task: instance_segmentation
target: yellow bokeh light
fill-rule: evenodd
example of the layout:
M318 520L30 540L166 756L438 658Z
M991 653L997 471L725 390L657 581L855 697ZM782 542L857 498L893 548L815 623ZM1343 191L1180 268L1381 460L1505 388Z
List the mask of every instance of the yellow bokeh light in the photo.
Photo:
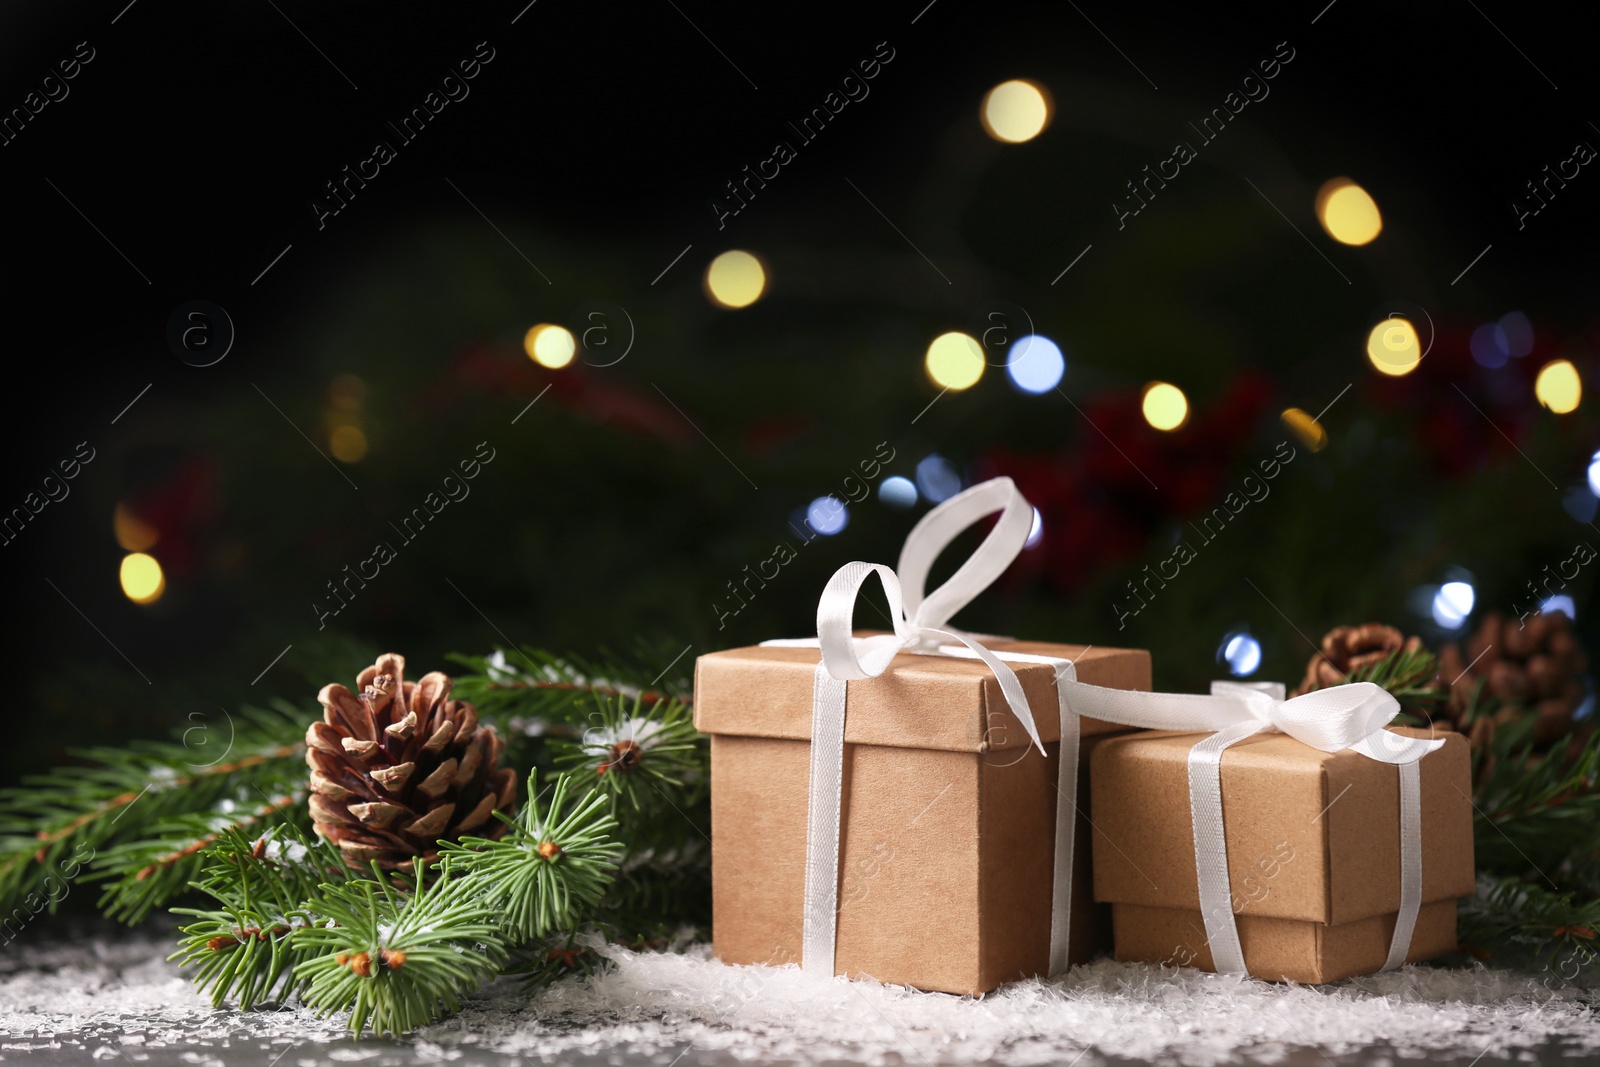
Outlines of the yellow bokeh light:
M524 347L528 356L540 365L550 369L559 369L568 365L575 356L576 342L571 332L561 326L544 323L540 323L529 329L524 337Z
M127 551L138 552L146 550L154 546L160 537L157 528L141 519L126 503L119 503L114 510L113 521L114 535L120 547Z
M925 362L927 373L934 383L945 389L964 390L977 383L982 375L985 364L982 348L974 338L962 332L947 332L935 338L926 351Z
M164 574L159 564L153 557L141 552L134 552L124 557L120 567L120 584L125 595L135 603L150 604L161 598L165 588Z
M1326 431L1317 419L1301 409L1290 407L1282 413L1281 420L1290 431L1312 452L1320 452L1329 443Z
M1153 382L1146 386L1143 396L1142 407L1143 416L1152 427L1164 431L1171 431L1180 428L1187 420L1189 408L1187 399L1182 390L1172 384L1161 382Z
M352 425L342 425L335 428L330 434L329 443L330 450L334 457L344 463L351 464L359 462L368 452L368 442L366 436L362 430Z
M1560 359L1549 362L1540 370L1535 383L1535 394L1541 404L1556 414L1566 414L1576 410L1581 401L1582 389L1580 377L1574 365L1568 360Z
M1327 181L1320 189L1316 198L1316 213L1325 231L1336 240L1344 244L1357 246L1369 243L1382 232L1382 218L1375 201L1362 187L1344 176Z
M995 139L1007 143L1021 143L1036 137L1048 126L1051 117L1052 105L1048 92L1038 84L1023 80L1011 80L994 87L984 98L980 111L980 118L986 132Z
M1374 368L1388 376L1403 376L1416 369L1422 357L1420 342L1414 326L1404 318L1393 316L1378 323L1370 331L1366 346L1367 355Z
M766 274L761 261L751 253L740 250L731 250L718 255L708 266L705 276L705 284L708 295L715 303L728 308L744 308L762 297L766 284Z

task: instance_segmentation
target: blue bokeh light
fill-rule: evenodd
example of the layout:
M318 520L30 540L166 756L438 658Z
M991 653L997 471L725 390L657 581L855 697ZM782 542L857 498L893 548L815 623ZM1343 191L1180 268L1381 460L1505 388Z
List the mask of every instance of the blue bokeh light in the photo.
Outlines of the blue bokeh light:
M806 517L808 525L819 534L831 536L841 532L849 522L848 509L843 502L832 496L824 496L813 500L807 509Z
M950 461L937 454L930 454L919 462L916 469L916 485L924 497L934 503L939 503L953 496L961 490L962 484L960 473Z
M1247 677L1259 669L1262 659L1262 651L1259 641L1247 632L1240 631L1226 635L1219 650L1219 659L1234 677Z
M1540 606L1541 613L1556 612L1564 614L1570 619L1575 620L1575 603L1572 597L1566 594L1555 594L1544 600Z
M1042 517L1036 506L1032 510L1032 522L1029 533L1024 543L1024 548L1031 548L1037 545L1042 539L1043 530Z
M1500 325L1491 323L1478 326L1472 334L1470 340L1470 349L1473 359L1484 368L1494 369L1504 366L1510 358L1510 345L1506 332Z
M1596 466L1592 462L1588 483L1572 486L1563 494L1562 503L1567 513L1578 522L1585 523L1593 521L1600 510L1600 499L1596 499L1600 491L1600 486L1596 482L1597 475Z
M1044 393L1056 387L1063 377L1065 364L1064 357L1057 345L1046 337L1030 334L1019 339L1012 345L1007 364L1007 372L1015 387L1024 392L1032 394Z
M1432 615L1435 622L1445 629L1459 629L1464 625L1475 604L1475 590L1470 583L1463 581L1451 581L1443 584L1433 598Z
M880 484L879 493L880 501L889 506L901 509L908 509L916 504L918 497L917 488L911 480L905 477L897 475L888 477Z

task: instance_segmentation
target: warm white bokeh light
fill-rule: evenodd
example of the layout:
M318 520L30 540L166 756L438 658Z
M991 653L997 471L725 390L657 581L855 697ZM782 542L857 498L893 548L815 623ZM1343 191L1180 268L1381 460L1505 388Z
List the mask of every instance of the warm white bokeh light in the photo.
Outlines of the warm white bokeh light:
M761 297L766 285L766 274L760 260L750 253L740 250L730 250L719 255L708 266L705 277L706 289L712 300L721 306L735 309L749 306Z
M925 358L925 364L928 375L939 387L958 391L966 389L979 382L984 369L985 361L982 349L976 339L963 332L947 332L937 337L928 347Z
M559 369L568 365L574 357L576 350L576 342L571 332L563 327L542 322L529 329L524 339L524 348L529 357L542 366L551 369Z
M980 111L980 118L986 132L995 139L1005 143L1022 143L1034 138L1048 126L1052 110L1049 94L1041 85L1025 80L1011 80L996 86L985 95Z
M1142 404L1142 415L1152 427L1164 431L1176 430L1186 422L1189 408L1186 396L1177 386L1162 382L1153 382L1145 387Z
M1422 357L1420 342L1414 326L1409 320L1395 316L1381 321L1373 327L1367 340L1366 349L1369 360L1375 369L1388 376L1403 376L1415 370Z
M1330 180L1321 187L1316 198L1316 213L1325 231L1336 240L1344 244L1357 246L1369 243L1382 232L1382 219L1378 207L1369 193L1349 179L1341 177Z
M120 584L125 595L135 603L146 604L156 602L164 592L165 584L162 569L153 557L141 552L134 552L124 557L120 567Z
M1576 410L1580 403L1582 392L1581 380L1574 365L1568 360L1560 359L1549 362L1540 371L1535 382L1535 394L1541 404L1556 414L1566 414Z

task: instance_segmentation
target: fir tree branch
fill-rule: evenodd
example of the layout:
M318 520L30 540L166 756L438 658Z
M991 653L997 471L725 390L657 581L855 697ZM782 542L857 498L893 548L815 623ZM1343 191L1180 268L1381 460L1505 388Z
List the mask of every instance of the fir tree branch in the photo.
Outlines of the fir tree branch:
M671 699L647 706L642 697L597 697L581 739L554 738L549 743L555 766L576 776L585 790L596 789L622 802L635 812L661 806L662 798L684 792L687 785L699 786L705 778L707 742L695 729L688 706Z
M687 702L675 696L651 701L649 697L689 689L689 667L667 686L656 685L661 670L612 661L601 667L577 659L529 651L475 659L456 657L484 673L459 679L457 692L488 693L500 717L526 744L529 764L572 772L574 788L606 794L619 824L613 835L625 846L618 877L594 911L592 921L610 936L626 940L709 925L709 745L693 728ZM528 664L520 680L557 681L577 688L552 691L533 685L488 689L518 678L506 675L508 661ZM589 683L594 678L613 679L598 687ZM671 651L660 653L655 664L671 658Z
M1433 653L1424 648L1410 649L1401 648L1394 651L1379 661L1350 671L1343 682L1370 682L1387 690L1415 718L1431 721L1433 709L1449 697L1449 689L1437 678L1438 660Z
M294 969L312 956L291 941L293 931L320 920L306 905L324 885L357 877L344 863L338 851L325 842L311 843L295 828L281 825L254 840L237 828L223 831L201 856L204 876L194 887L212 897L219 906L209 909L174 908L173 912L195 920L181 927L180 949L170 958L198 968L195 985L210 992L214 1007L232 999L243 1011L269 1000L281 1000L300 987Z
M689 704L688 685L671 691L654 688L656 680L644 681L647 669L610 656L606 662L595 662L573 655L557 655L540 650L526 649L500 650L482 658L455 654L448 658L469 668L472 673L456 678L455 697L472 702L481 714L516 731L513 722L581 723L593 705L593 699L638 699L647 707L673 700Z
M188 887L203 866L202 851L231 833L246 832L253 834L287 823L309 828L304 808L305 790L299 789L254 805L224 797L211 813L178 815L155 824L141 839L107 848L99 857L98 869L90 880L108 882L98 905L108 917L134 923L140 922L155 908L172 899Z
M1477 790L1477 861L1480 869L1500 874L1526 875L1530 867L1557 877L1568 867L1591 868L1600 843L1594 828L1600 820L1600 733L1590 734L1584 742L1564 741L1539 752L1531 741L1535 718L1526 715L1496 729L1482 758L1486 772ZM1600 886L1589 886L1591 893L1600 893Z
M279 797L302 784L302 712L285 702L276 702L270 711L247 709L233 719L230 757L198 765L194 749L180 742L140 743L125 749L100 748L74 753L87 764L55 768L49 774L30 777L19 787L0 792L0 912L7 912L33 896L70 866L76 871L86 866L98 877L107 877L107 858L119 845L163 839L158 828L169 820L211 812L221 800L248 788ZM142 914L167 897L142 886L140 892L129 896L127 915ZM161 884L164 890L180 891L187 877ZM149 907L132 898L150 896Z
M504 932L470 880L440 876L427 886L420 871L414 893L406 894L381 881L359 878L340 885L326 885L304 908L324 920L295 930L289 936L291 946L308 957L294 967L294 979L304 983L303 1000L321 1015L350 1011L349 1029L359 1036L369 1024L376 1034L401 1034L459 1009L462 997L499 973L508 955Z
M1600 899L1552 889L1531 877L1485 875L1480 877L1477 894L1463 903L1459 915L1458 935L1463 948L1481 960L1509 966L1543 967L1567 981L1600 974L1600 912Z
M464 836L459 844L441 843L441 860L447 873L469 883L490 910L503 915L510 943L527 942L577 925L596 904L604 892L623 847L608 836L617 826L606 797L593 794L579 799L566 811L570 777L562 774L555 782L547 812L541 813L536 792L536 776L529 775L527 803L514 819L495 813L511 830L498 840Z

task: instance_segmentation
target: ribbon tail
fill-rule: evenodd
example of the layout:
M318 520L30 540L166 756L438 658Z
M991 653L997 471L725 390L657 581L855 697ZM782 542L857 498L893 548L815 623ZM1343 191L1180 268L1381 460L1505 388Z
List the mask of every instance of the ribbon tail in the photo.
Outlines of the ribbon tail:
M1421 809L1420 765L1416 761L1399 765L1400 806L1401 890L1400 906L1388 956L1382 971L1396 970L1406 961L1422 900Z
M958 641L976 658L985 664L993 674L1008 705L1042 756L1045 750L1025 693L1014 671L1004 662L1007 657L995 653L974 639L959 631L922 628L918 632ZM941 646L939 654L950 655L946 648L954 650L959 646ZM1054 664L1060 661L1039 656L1039 660ZM968 658L965 653L960 658Z
M1377 761L1398 765L1412 764L1444 745L1443 738L1428 739L1409 737L1402 734L1380 729L1348 746L1351 750Z
M846 680L832 678L823 662L818 664L814 678L812 733L810 747L809 806L807 828L802 948L802 971L833 977L835 970L844 737L847 690Z
M1069 965L1072 882L1077 817L1078 771L1080 744L1080 718L1072 709L1063 683L1073 669L1070 662L1058 669L1057 685L1060 722L1060 735L1055 832L1055 844L1048 977L1065 972Z
M1260 720L1233 724L1192 746L1188 758L1188 772L1197 878L1201 913L1216 973L1248 974L1234 916L1224 828L1221 780L1221 757L1229 746L1261 731L1270 724Z

